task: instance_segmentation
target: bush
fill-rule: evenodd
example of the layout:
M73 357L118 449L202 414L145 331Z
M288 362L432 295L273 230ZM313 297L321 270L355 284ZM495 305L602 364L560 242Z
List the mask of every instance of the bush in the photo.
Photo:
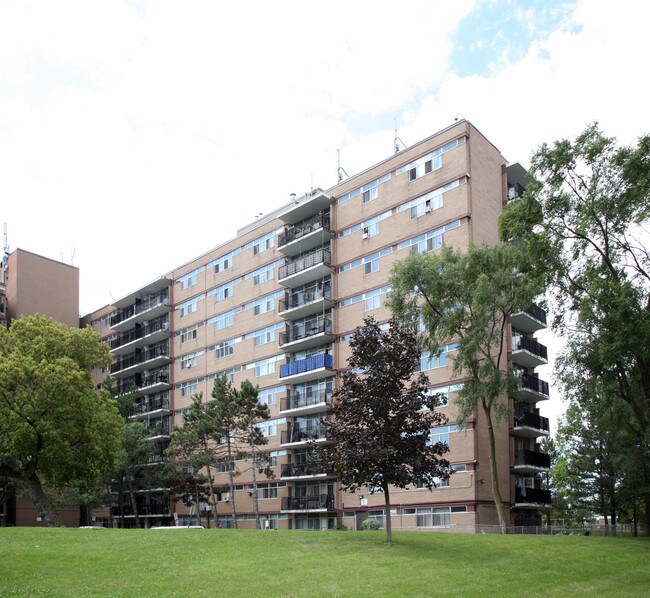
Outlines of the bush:
M378 521L376 519L372 518L367 518L362 522L361 526L363 530L371 530L375 531L380 529L380 525Z

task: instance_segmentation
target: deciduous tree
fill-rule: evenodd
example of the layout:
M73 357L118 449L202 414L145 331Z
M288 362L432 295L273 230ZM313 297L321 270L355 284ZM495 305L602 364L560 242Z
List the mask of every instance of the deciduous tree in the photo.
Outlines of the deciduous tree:
M108 348L90 328L80 329L69 328L39 315L14 320L9 329L0 329L0 474L23 482L40 515L49 526L59 523L51 501L44 491L44 485L54 490L62 490L76 481L84 481L92 485L105 473L113 469L119 456L120 434L123 424L114 402L107 391L95 389L90 373L91 368L107 366L110 361Z
M506 519L499 479L496 452L495 425L509 414L507 394L518 385L517 378L507 363L508 333L508 320L512 314L529 307L542 288L537 278L525 276L519 271L520 257L518 250L509 245L473 246L465 252L446 247L439 252L411 255L394 265L390 279L393 288L387 303L398 318L421 323L420 344L433 355L437 354L440 346L446 343L457 343L453 359L452 376L464 379L455 401L458 409L456 420L461 427L480 409L486 419L490 450L490 463L492 490L500 525L505 528Z
M573 140L565 139L541 146L532 158L531 181L522 200L513 202L504 210L500 224L502 238L517 243L527 257L528 266L546 276L550 286L555 330L566 337L565 364L559 374L564 381L571 380L573 369L585 378L595 378L605 387L615 387L618 398L630 411L638 444L644 448L643 462L650 462L650 260L647 225L650 215L650 136L641 137L635 147L619 147L614 139L605 136L596 125L591 125ZM650 473L644 479L646 528L650 529Z
M349 369L342 374L342 383L335 393L331 419L327 420L327 438L334 443L324 451L325 458L338 475L344 488L353 492L364 486L382 489L385 501L386 540L392 541L390 485L400 488L420 482L430 489L436 486L437 478L448 478L451 473L449 462L442 457L448 450L446 443L430 443L431 428L446 422L445 417L434 409L438 406L438 396L427 393L428 380L424 372L416 373L420 359L420 351L414 334L395 320L391 321L388 329L383 331L373 317L366 317L363 326L356 329L350 340L351 356L348 361Z

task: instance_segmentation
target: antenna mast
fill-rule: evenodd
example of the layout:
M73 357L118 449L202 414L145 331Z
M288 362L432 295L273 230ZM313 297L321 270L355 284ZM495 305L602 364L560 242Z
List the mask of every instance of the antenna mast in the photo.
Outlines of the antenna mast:
M346 178L350 178L347 172L341 167L340 162L340 151L341 150L337 149L337 171L338 183L342 182L344 174Z

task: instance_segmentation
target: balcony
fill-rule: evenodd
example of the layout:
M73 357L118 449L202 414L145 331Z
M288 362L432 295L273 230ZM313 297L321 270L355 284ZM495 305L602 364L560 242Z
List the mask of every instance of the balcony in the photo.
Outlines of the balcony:
M137 396L141 396L152 393L170 389L169 378L168 373L158 371L143 377L139 375L135 376L119 381L115 389L117 395L127 393L135 390Z
M319 510L320 511L330 511L334 510L334 494L322 494L320 495L307 495L299 497L282 497L281 510L294 512Z
M287 415L308 415L325 411L331 405L332 397L332 390L324 390L311 395L297 392L290 394L285 398L281 399L280 409L280 413Z
M290 445L294 448L306 447L317 441L323 441L326 439L327 427L323 424L317 424L310 427L302 428L297 426L281 432L281 445Z
M546 312L540 307L534 304L526 310L515 313L510 316L510 321L513 326L519 330L528 334L531 334L539 330L546 328L547 322Z
M524 437L535 438L541 436L549 436L549 422L548 418L529 412L523 412L514 416L514 422L512 430L512 434L517 436Z
M304 350L331 343L334 339L332 332L332 321L328 318L320 318L310 322L295 324L290 327L286 333L280 333L279 338L279 346L284 349L293 351Z
M306 463L294 464L289 463L282 465L281 472L281 478L302 478L325 477L329 475L333 475L333 471L329 464L321 460Z
M169 398L160 398L152 401L146 401L132 406L129 411L129 416L133 418L140 418L144 416L150 416L155 415L159 416L171 413L169 406Z
M333 375L333 359L331 355L325 353L304 359L291 362L287 364L283 364L280 369L280 379L284 379L285 382L295 384L317 380Z
M547 348L533 338L525 335L513 334L512 341L512 349L509 358L512 362L526 368L533 368L538 366L545 365L548 361L547 352Z
M332 202L331 198L323 193L322 189L318 188L300 197L296 197L286 212L279 217L286 224L297 224L304 221L311 216L315 215L328 209Z
M110 365L110 373L118 378L129 376L138 371L155 368L170 362L168 344L164 343L140 353L135 353L125 357Z
M135 325L136 323L155 319L160 316L166 313L170 310L168 292L166 291L160 294L119 310L115 316L111 319L111 326L114 330L119 332L127 330Z
M515 486L515 507L522 508L534 508L551 507L551 492L547 490Z
M279 235L278 240L278 248L285 256L294 256L322 245L331 239L333 235L330 230L330 213L320 213L298 224L286 228L284 232Z
M158 424L149 426L147 431L149 440L158 440L168 438L170 434L170 425L169 418L165 418L165 420Z
M525 449L515 453L515 463L513 468L516 473L528 473L532 474L547 471L550 467L550 455L546 453Z
M332 297L331 284L329 281L319 285L315 285L311 288L291 293L286 298L279 301L279 315L284 318L289 319L296 319L323 312L334 307L335 301Z
M518 389L513 393L513 397L518 400L533 403L543 400L549 400L549 383L533 375L523 372L517 375L519 376L520 382Z
M279 268L278 281L285 286L292 287L297 287L330 275L333 271L331 264L331 254L329 249L325 248L321 248L302 257L293 260Z
M141 346L154 344L169 336L169 323L166 317L152 322L145 326L136 328L121 335L117 338L109 341L109 345L111 352L114 356L128 353Z

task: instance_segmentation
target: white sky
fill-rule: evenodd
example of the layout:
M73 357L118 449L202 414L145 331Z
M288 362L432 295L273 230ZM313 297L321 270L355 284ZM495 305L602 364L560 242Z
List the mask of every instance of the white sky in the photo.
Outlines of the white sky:
M302 193L313 185L327 188L336 182L336 150L340 149L341 165L351 175L391 155L396 120L399 136L408 146L452 123L457 115L471 120L510 160L526 163L538 144L575 134L596 119L606 133L628 144L650 130L647 31L650 3L629 0L584 2L492 0L312 2L250 0L242 4L207 1L0 0L0 222L7 222L9 245L70 262L81 269L81 313L92 311L234 236L236 229L286 202L291 192Z

